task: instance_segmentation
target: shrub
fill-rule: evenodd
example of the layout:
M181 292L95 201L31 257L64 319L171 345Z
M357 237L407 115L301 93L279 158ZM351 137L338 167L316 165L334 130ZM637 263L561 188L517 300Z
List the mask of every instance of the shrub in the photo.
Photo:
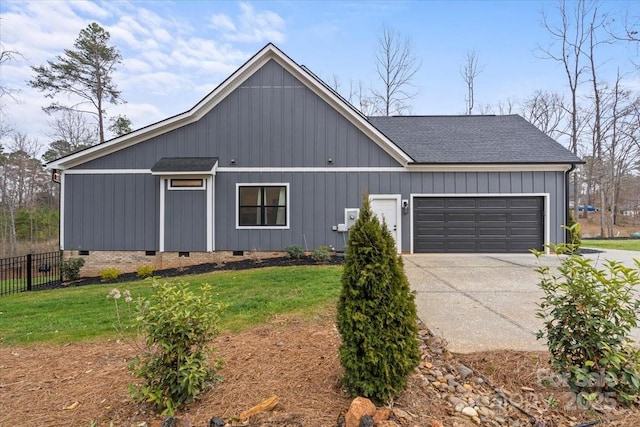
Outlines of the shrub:
M211 368L207 352L215 350L210 346L210 342L218 333L218 322L221 305L213 302L211 286L203 286L199 295L191 291L186 283L171 284L154 282L155 293L148 300L139 302L137 319L141 328L146 334L146 350L142 356L136 357L130 365L132 372L144 381L141 385L130 385L130 392L135 400L152 403L165 415L172 415L177 408L192 401L211 385L215 372L220 366L220 359Z
M638 268L629 268L616 261L607 261L602 269L597 269L590 260L571 253L571 245L558 245L552 248L559 254L565 254L558 269L559 274L550 271L550 267L540 266L536 270L541 276L540 287L545 292L536 315L544 320L544 326L537 334L538 339L545 338L552 357L552 365L557 372L564 376L570 388L579 395L579 402L590 402L599 397L613 398L624 403L633 401L640 393L640 352L632 346L631 330L638 326L638 315L640 302L635 295L635 288L640 282ZM541 252L533 252L539 257Z
M319 246L318 248L314 249L310 256L316 262L327 262L331 259L330 252L330 247L326 246Z
M100 274L102 281L107 281L105 282L117 280L121 273L117 268L106 268L101 271Z
M287 258L294 259L299 259L303 257L304 255L304 251L302 247L294 244L295 245L290 245L285 248Z
M380 404L397 395L405 388L407 379L420 360L416 305L400 258L397 253L394 240L385 224L381 224L371 210L369 202L365 195L360 214L355 224L350 230L342 276L342 288L338 304L337 324L342 340L340 348L340 360L344 370L343 384L349 393L370 398Z
M580 223L576 221L573 215L573 211L569 211L569 227L564 227L567 231L569 240L567 247L571 253L579 254L580 252L581 240Z
M137 271L137 277L141 278L145 278L153 276L154 270L152 266L140 266Z
M71 281L79 279L79 273L82 266L84 265L85 261L83 258L71 258L62 261L61 266L61 270L62 276L64 281Z

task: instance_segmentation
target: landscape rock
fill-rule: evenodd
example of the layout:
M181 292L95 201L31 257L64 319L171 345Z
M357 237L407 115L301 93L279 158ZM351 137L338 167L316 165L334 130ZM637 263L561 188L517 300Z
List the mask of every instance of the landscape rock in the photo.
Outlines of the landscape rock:
M465 365L460 363L457 367L457 371L461 379L465 379L469 376L473 374L473 370L469 368Z
M474 417L478 418L478 414L477 412L474 408L467 406L468 407L464 407L461 412L465 415L473 418Z
M359 427L373 427L374 425L374 421L373 417L367 414L366 414L362 416L359 423Z
M391 414L391 413L390 409L386 408L378 408L375 413L373 417L373 419L376 425L380 425L378 424L383 421L388 420Z
M365 398L361 397L356 397L352 402L345 416L346 427L359 427L361 418L365 415L372 417L376 412L376 408L370 399Z
M209 423L209 427L223 427L226 425L225 421L217 417L212 417L214 418L211 418Z

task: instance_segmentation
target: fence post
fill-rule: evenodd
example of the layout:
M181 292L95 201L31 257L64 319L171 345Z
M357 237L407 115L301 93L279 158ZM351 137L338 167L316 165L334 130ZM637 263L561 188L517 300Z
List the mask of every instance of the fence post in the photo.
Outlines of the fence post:
M31 291L32 289L32 254L30 253L31 254L27 254L26 258L27 280L27 291Z

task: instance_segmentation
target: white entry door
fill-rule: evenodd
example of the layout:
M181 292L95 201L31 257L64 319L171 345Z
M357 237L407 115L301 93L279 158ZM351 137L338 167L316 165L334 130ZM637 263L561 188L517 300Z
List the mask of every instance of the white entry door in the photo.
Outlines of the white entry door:
M398 252L401 252L401 195L370 195L369 197L372 210L380 220L384 219L391 234L394 238Z

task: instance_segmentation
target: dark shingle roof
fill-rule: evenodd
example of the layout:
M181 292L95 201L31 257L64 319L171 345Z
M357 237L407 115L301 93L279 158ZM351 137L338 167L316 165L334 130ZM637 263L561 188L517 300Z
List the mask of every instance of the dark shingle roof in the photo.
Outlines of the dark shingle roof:
M370 117L369 121L395 143L418 163L459 164L522 163L526 164L545 163L581 163L580 159L519 115L511 115L497 116L487 115L485 116L412 116Z
M151 169L152 172L210 172L214 167L218 160L216 157L164 157L159 160Z

